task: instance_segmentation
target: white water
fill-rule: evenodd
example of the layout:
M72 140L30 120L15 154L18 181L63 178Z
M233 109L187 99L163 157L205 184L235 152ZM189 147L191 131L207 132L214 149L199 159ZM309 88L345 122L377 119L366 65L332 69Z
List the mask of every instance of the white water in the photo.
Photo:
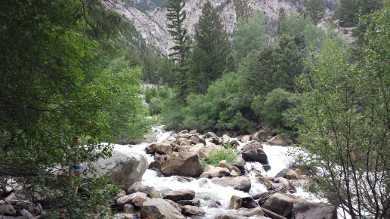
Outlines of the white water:
M225 187L212 183L210 179L182 177L189 180L188 182L177 181L180 176L163 177L159 177L155 171L147 169L143 176L142 184L155 187L157 191L168 189L174 190L181 189L190 189L194 190L196 195L195 198L201 199L202 208L208 213L201 218L213 218L217 215L223 213L232 213L237 211L235 210L227 210L231 196L236 195L242 197L246 197L257 194L260 194L268 191L265 185L261 184L255 175L255 173L249 170L255 169L259 171L264 175L269 177L273 177L281 170L288 167L292 162L292 158L288 154L290 147L276 146L272 146L263 143L264 151L267 155L269 164L271 167L270 171L265 172L261 164L257 162L247 162L245 167L251 180L251 188L248 193L236 190L231 187ZM311 201L320 202L325 200L318 199L313 195L304 191L301 187L297 186L297 191L294 195ZM167 138L173 133L163 131L161 126L153 129L157 137L157 143ZM220 202L222 206L218 208L207 208L207 201L202 200L201 198L208 196ZM132 146L132 149L140 152L145 153L145 148L151 143L143 143L141 144ZM146 154L149 163L155 159L150 155ZM240 143L238 150L244 145L244 143Z

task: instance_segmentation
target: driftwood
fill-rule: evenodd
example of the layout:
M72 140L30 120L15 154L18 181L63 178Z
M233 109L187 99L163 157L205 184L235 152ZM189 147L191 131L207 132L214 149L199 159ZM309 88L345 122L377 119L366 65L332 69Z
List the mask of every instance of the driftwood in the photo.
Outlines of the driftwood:
M280 215L269 210L265 208L261 207L261 208L263 211L265 213L269 216L273 218L274 219L287 219L287 218Z

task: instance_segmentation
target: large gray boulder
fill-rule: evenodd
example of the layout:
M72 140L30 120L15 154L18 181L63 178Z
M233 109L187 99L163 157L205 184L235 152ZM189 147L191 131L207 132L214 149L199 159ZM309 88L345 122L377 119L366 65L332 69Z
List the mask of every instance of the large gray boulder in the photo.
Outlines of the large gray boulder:
M258 148L256 149L254 149L248 150L242 153L242 158L246 161L255 161L259 162L263 164L267 164L268 163L268 159L267 156L262 149Z
M120 145L114 145L112 157L98 160L90 164L97 170L98 176L107 175L111 183L118 184L124 184L126 188L130 187L133 183L142 181L142 177L146 170L148 166L147 160L146 156L142 153L128 146ZM88 165L83 164L84 169ZM87 177L91 177L93 175L87 175Z
M276 194L271 195L267 200L262 206L262 207L267 209L273 212L283 216L285 217L289 217L291 215L293 207L294 199L287 195L279 193L274 193Z
M157 198L155 199L149 199L148 201L144 202L142 207L141 208L141 214L142 218L148 218L169 219L185 219L185 217L174 207L167 201L163 199Z
M185 151L180 153L175 153L170 156L166 160L161 163L161 172L166 176L170 176L174 175L185 176L198 177L203 171L203 170L200 163L198 155L196 152Z
M292 214L293 218L298 219L303 219L307 218L314 219L337 219L337 207L328 204L322 203L314 203L299 199L294 202L293 207L293 212Z
M237 177L229 177L218 179L213 179L212 182L219 185L233 187L234 189L242 191L247 192L250 190L251 186L251 182L249 177L245 176L239 176Z
M204 170L204 173L208 173L208 178L219 177L225 176L229 176L230 174L230 172L228 168L222 167L215 167L211 165L207 165Z
M249 150L256 149L260 148L258 149L263 149L263 145L259 142L255 141L251 141L253 142L250 142L243 146L241 150L241 153L248 151Z

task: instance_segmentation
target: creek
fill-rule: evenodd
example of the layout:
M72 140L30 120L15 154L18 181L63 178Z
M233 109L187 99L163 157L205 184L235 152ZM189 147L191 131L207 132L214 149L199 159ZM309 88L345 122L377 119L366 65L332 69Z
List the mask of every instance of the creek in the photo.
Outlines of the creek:
M292 156L288 156L293 147L279 146L271 146L262 142L264 151L268 158L268 162L271 168L267 171L265 171L261 163L255 162L247 162L245 166L245 175L251 179L251 189L247 192L240 191L236 190L231 187L224 187L213 183L211 179L174 176L166 177L162 176L153 170L147 169L142 178L142 184L155 187L157 191L166 190L190 189L195 191L195 198L200 199L202 208L207 212L205 216L199 218L213 218L219 214L227 214L235 212L236 210L227 210L231 197L234 195L245 197L251 196L263 193L268 191L265 185L263 184L257 179L256 174L260 171L262 175L269 177L273 177L282 170L289 167L293 160ZM293 195L312 202L317 202L324 201L317 198L312 194L305 192L301 185L299 179L293 182L297 190ZM154 128L154 133L157 138L157 142L160 142L169 137L173 132L163 131L162 126ZM149 164L154 161L154 157L145 153L145 148L151 144L149 143L142 143L137 145L133 145L132 148L146 155ZM205 207L207 201L203 200L204 197L211 197L222 204L217 208L213 208ZM239 149L246 144L239 142L241 144L236 148ZM179 177L187 179L183 183L183 180L178 181ZM251 217L255 219L260 217Z

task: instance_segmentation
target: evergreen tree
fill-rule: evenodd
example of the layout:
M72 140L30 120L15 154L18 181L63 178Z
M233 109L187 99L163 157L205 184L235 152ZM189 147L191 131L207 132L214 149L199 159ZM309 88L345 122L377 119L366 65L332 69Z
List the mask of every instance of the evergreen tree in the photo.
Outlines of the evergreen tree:
M209 1L207 1L202 8L202 14L195 28L195 43L192 55L192 74L197 76L196 87L196 91L203 93L207 91L207 88L212 81L214 81L220 77L225 69L227 57L230 52L230 48L227 35L224 30L218 14Z
M306 10L308 14L312 19L315 24L317 24L322 18L325 14L325 4L324 0L309 0L306 4Z
M234 5L236 14L236 19L238 23L241 19L242 20L248 21L251 16L252 16L253 12L253 10L249 7L248 2L247 0L233 0Z
M189 43L190 39L187 33L187 29L184 27L183 22L186 17L186 11L183 9L185 5L185 0L169 0L167 6L167 12L166 16L169 22L167 26L169 30L168 30L174 41L175 45L171 48L172 52L168 55L172 60L176 62L177 66L176 70L178 75L177 76L177 80L176 82L178 90L178 98L179 102L184 103L187 96L189 92L190 82L191 80L189 76L188 58L189 54L190 47Z

